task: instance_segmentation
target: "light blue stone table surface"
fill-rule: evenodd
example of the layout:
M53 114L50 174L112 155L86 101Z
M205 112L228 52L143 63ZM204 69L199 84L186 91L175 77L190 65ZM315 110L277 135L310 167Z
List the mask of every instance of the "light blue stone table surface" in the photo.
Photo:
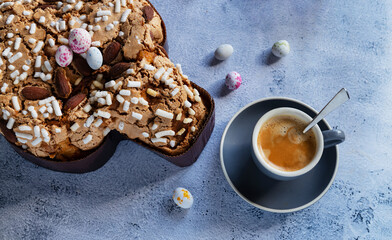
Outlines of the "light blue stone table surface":
M179 168L131 142L122 142L111 160L103 167L95 172L79 175L54 172L34 165L18 156L1 136L0 141L0 239L255 239L392 239L392 44L392 0L362 0L354 1L332 0L152 0L167 25L171 59L176 63L181 63L189 78L210 92L216 101L216 127L209 142L197 162L188 168ZM219 147L222 134L227 123L236 112L248 103L264 97L281 96L296 98L309 104L319 110L342 87L348 88L352 99L327 117L330 124L345 131L348 140L340 146L340 160L338 173L332 187L319 202L301 211L289 214L275 214L256 209L237 196L226 181L220 166ZM172 190L180 186L189 189L195 198L194 206L186 212L178 208L171 201ZM268 61L271 46L279 39L286 39L291 45L291 53L285 58L273 63ZM236 50L231 58L219 64L211 64L214 50L222 43L230 43ZM237 90L224 95L224 77L230 71L237 71L242 75L243 85Z

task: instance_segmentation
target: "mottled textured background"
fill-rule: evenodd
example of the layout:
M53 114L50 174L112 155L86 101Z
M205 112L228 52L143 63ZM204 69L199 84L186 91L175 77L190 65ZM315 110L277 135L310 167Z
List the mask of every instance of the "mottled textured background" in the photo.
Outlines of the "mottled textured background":
M216 100L217 122L212 137L198 161L193 166L181 169L130 142L121 143L112 159L98 171L82 175L76 175L53 172L36 166L22 159L0 137L0 239L231 239L392 239L392 156L391 151L392 107L392 45L392 2L386 0L330 1L310 0L152 0L166 22L170 44L171 59L182 64L185 73L194 81L208 90ZM348 140L340 146L341 159L337 176L330 190L319 202L304 210L290 214L274 214L261 211L249 205L236 195L224 178L219 161L219 144L224 128L232 116L244 105L263 97L284 96L297 98L319 109L343 86L351 93L352 100L326 118L331 125L345 130ZM194 207L187 211L180 210L171 201L172 191L179 186L187 188L193 193L195 200ZM287 39L292 47L291 55L277 62L269 61L270 46L279 39ZM245 83L237 91L227 94L223 84L226 73L234 70L241 73ZM231 43L236 51L228 61L216 65L213 60L213 50L222 43Z

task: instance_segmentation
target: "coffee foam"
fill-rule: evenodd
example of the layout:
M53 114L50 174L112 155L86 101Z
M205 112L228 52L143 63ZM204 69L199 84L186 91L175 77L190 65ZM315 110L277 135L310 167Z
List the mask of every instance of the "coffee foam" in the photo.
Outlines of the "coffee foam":
M265 154L263 155L267 158L269 158L270 154L271 154L271 150L267 149L264 149L260 148L260 150Z
M302 131L305 127L304 122L294 117L290 116L283 116L280 118L274 118L267 121L263 126L264 129L267 129L271 131L272 135L276 135L275 136L279 135L283 137L287 135L288 134L289 141L295 144L299 144L309 139L309 135L305 134L302 133ZM282 118L288 119L288 121L282 121Z
M276 168L286 171L292 171L300 169L306 166L311 159L311 155L309 158L309 152L304 151L303 147L311 142L315 141L314 133L313 129L305 134L302 132L307 124L304 120L296 118L296 116L285 115L273 117L265 122L261 128L259 135L258 142L260 151L264 153L264 157ZM282 144L282 140L299 147L291 152L285 153L284 148L282 151L275 149ZM264 138L269 144L264 145L264 149L260 142L262 138L260 134L264 132L268 138ZM289 156L290 161L287 160L287 156ZM274 159L272 162L270 158ZM282 156L277 158L278 155Z
M271 133L274 135L286 136L290 128L294 127L296 125L290 122L287 122L283 124L278 120L273 119L273 121L270 121L263 125L264 130L265 129L268 129L273 132Z
M303 134L301 130L295 128L291 128L288 133L288 137L289 141L295 144L300 144L308 140L310 136L306 134Z

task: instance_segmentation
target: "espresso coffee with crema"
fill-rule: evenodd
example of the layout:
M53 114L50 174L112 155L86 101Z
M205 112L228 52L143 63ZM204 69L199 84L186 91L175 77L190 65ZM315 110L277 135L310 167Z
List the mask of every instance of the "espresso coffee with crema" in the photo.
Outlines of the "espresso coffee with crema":
M290 115L274 116L265 122L261 128L258 137L258 141L257 141L259 150L264 153L267 162L275 168L284 171L294 171L302 169L311 162L316 153L317 145L315 134L311 129L305 134L301 133L308 124L302 120Z

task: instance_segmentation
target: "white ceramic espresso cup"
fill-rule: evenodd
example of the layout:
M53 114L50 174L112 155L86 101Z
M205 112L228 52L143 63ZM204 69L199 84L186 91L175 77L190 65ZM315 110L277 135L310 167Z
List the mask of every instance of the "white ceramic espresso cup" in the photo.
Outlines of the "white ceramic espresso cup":
M293 108L283 107L274 109L266 113L260 118L255 127L253 132L252 139L252 153L253 159L258 168L265 174L270 177L279 180L291 180L296 178L302 175L307 173L315 167L319 161L322 155L324 148L324 140L323 133L317 124L309 131L313 131L316 139L316 152L313 158L308 165L301 169L294 171L283 171L274 167L269 163L267 162L268 160L263 151L258 146L258 138L260 130L264 123L268 120L274 117L279 116L283 116L287 115L292 116L307 123L308 123L313 119L308 115L300 110Z

